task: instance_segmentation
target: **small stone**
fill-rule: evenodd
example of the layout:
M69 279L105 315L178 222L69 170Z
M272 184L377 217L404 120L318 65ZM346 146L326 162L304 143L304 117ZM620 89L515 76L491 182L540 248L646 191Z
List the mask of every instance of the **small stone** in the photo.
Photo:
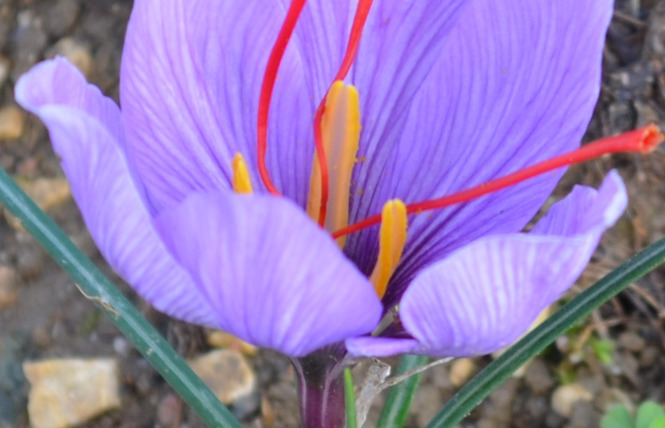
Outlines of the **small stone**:
M639 368L639 361L632 353L626 352L618 352L615 356L614 361L615 365L613 367L616 369L611 373L618 376L620 375L625 377L636 385L640 385L640 378L638 374Z
M42 210L47 211L57 206L70 199L71 193L69 184L67 180L63 178L38 178L34 180L27 180L16 176L15 181ZM23 230L23 227L17 219L5 210L5 217L10 225L17 230Z
M42 328L37 328L33 330L31 335L33 343L38 347L42 349L48 348L52 343L52 337L46 329Z
M549 411L549 406L548 402L546 398L542 396L531 396L526 400L525 407L526 411L532 419L541 420L546 416Z
M80 10L79 2L72 0L57 0L49 2L48 18L45 22L45 28L51 36L60 37L68 32L74 24L78 18Z
M157 413L156 418L159 425L165 427L175 427L179 426L183 416L183 403L178 397L173 394L168 394L160 401L157 407Z
M614 405L622 405L629 409L632 413L635 409L635 406L630 396L620 389L618 388L609 388L607 389L603 389L596 398L595 402L599 409L600 409L605 413L609 411Z
M37 362L27 362L23 364L23 370L31 386L28 402L28 413L32 428L63 428L70 427L83 423L104 412L120 406L118 375L118 368L116 362L111 359L84 360L80 359L62 359Z
M91 75L93 67L93 59L88 46L84 43L72 37L67 37L58 41L48 53L48 57L61 56L66 58L80 70L84 75L88 77Z
M19 274L24 278L34 278L40 275L43 269L44 261L44 251L27 232L19 232L17 235L17 240L22 241L16 259L15 266Z
M575 403L582 401L590 402L593 398L593 396L589 391L579 384L575 383L559 386L553 393L551 400L551 407L559 414L566 417L570 417L573 413Z
M13 32L12 57L15 62L11 72L11 76L14 80L24 73L34 65L41 57L44 49L48 43L48 36L42 27L41 20L35 16L31 9L27 9L18 13L16 21L18 24Z
M550 372L546 364L541 359L534 359L526 371L524 379L529 388L536 394L545 394L553 387L554 383Z
M213 330L206 333L206 341L209 346L217 348L228 349L233 349L238 351L247 356L251 356L255 355L258 348L226 332L217 330Z
M621 347L629 351L635 352L639 352L643 350L646 344L646 341L636 333L631 331L622 333L619 337L618 342Z
M19 138L23 134L25 126L25 113L18 107L11 105L0 108L0 140L10 140Z
M422 384L418 389L416 393L412 409L418 426L426 426L429 421L435 417L440 410L443 402L443 397L438 388L430 384Z
M15 303L17 299L17 286L18 276L15 270L7 266L0 266L0 310L8 307Z
M659 348L655 346L650 346L645 348L643 352L642 351L640 355L639 362L640 366L644 367L648 367L656 364L661 355Z
M0 88L5 84L10 74L11 70L11 61L6 57L2 55L0 55Z
M510 378L500 386L492 392L484 404L482 410L482 418L477 425L478 428L507 428L513 426L512 409L514 401L517 396L519 381L514 378Z
M471 377L476 371L476 365L473 359L467 358L456 359L451 365L450 370L450 380L453 386L458 388L465 384Z
M261 421L263 425L267 428L272 428L275 426L276 418L276 413L271 404L269 399L264 395L261 400Z
M579 401L573 405L573 411L570 418L570 421L565 428L577 428L598 427L600 422L600 416L591 403L586 401Z
M18 178L16 181L26 192L42 209L47 211L70 199L71 195L71 191L68 181L64 178L38 178L34 180L26 180Z
M242 354L237 351L229 349L215 350L194 359L189 362L191 368L196 373L224 404L230 405L244 398L254 395L256 392L257 384L255 374Z
M119 337L114 338L112 344L114 351L121 356L126 356L132 348L129 343L125 338L121 336L117 336Z

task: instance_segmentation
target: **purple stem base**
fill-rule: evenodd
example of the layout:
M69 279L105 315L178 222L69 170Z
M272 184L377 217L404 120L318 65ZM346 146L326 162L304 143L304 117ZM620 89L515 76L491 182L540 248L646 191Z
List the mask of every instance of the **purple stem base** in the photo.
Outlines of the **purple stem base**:
M345 353L343 349L338 349L334 347L328 347L302 358L292 360L297 376L302 424L303 428L344 428L346 419L345 408L343 371L342 362Z

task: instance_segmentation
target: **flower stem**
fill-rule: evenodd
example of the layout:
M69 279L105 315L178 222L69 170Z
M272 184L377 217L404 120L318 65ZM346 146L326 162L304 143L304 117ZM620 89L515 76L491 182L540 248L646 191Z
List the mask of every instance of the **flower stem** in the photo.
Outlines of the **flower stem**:
M344 380L342 362L344 354L343 350L326 348L305 357L293 360L297 378L300 401L300 410L303 428L345 428L345 403Z

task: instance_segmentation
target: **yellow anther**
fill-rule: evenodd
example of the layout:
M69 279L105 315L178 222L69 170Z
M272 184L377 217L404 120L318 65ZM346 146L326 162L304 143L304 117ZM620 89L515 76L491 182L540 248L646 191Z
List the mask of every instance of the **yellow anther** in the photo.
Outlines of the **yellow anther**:
M239 194L251 194L253 190L248 170L247 165L243 157L239 152L234 157L232 161L233 178L232 182L234 191Z
M325 113L322 118L321 127L322 136L328 167L329 196L327 206L327 214L324 226L326 230L332 232L348 225L348 211L352 170L356 161L356 155L358 150L361 126L360 121L359 95L356 88L351 85L346 85L341 81L335 81L327 96ZM317 157L315 156L310 183L310 190L307 208L308 215L316 221L318 220L321 197L321 185L320 168ZM345 236L337 240L339 246L344 247Z
M388 283L396 268L401 258L406 240L408 223L406 205L398 199L394 199L387 202L383 207L379 241L379 252L376 264L372 273L370 279L379 297L382 298L385 293Z

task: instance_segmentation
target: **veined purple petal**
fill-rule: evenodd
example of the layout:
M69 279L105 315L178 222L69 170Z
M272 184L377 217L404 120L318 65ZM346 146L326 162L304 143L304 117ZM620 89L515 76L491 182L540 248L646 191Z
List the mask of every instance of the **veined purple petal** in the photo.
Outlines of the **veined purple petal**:
M541 311L567 290L581 273L592 254L604 230L613 224L625 209L627 198L622 181L616 172L611 172L599 190L578 186L564 200L556 204L529 234L510 234L489 236L478 240L454 252L447 258L428 267L417 276L405 293L400 304L400 318L406 332L420 343L407 352L444 356L469 356L486 354L510 344L525 331ZM371 344L371 338L347 341L348 347L358 354L389 355L405 339L398 339L397 345L385 339Z
M87 84L81 73L71 64L61 57L38 65L20 79L15 90L17 100L23 107L39 116L48 127L54 148L60 157L63 169L69 180L73 194L94 240L109 264L146 299L158 309L175 317L205 325L214 325L214 315L206 301L202 300L190 278L174 261L164 247L156 234L143 201L140 186L133 180L121 148L123 136L119 109L112 100L103 96L97 88Z
M431 89L420 89L428 75L442 58L447 57L445 49L451 31L455 31L458 19L473 0L424 0L378 1L374 0L349 81L359 88L362 112L361 117L363 126L359 154L368 160L367 165L381 165L379 159L389 152L403 129L410 104L418 91ZM359 182L358 187L371 193L374 189ZM374 171L375 178L384 172L380 170ZM412 141L411 147L421 142Z
M364 141L379 141L388 130L394 127L396 118L403 114L412 97L440 55L440 49L464 6L469 0L404 0L396 2L374 1L363 32L358 52L347 81L358 87L361 97ZM305 77L308 83L309 93L317 103L324 95L341 64L348 44L353 20L358 4L358 0L341 0L332 2L309 1L303 10L292 41L301 57L306 70ZM291 0L280 0L286 9Z
M416 339L402 338L376 337L364 336L349 339L345 342L347 350L351 355L358 356L388 356L412 353L412 351L418 347L419 343Z
M318 104L328 89L340 66L348 43L348 39L358 1L354 0L325 1L309 0L303 9L290 43L300 58L305 72L303 73L305 86L314 106ZM293 0L278 0L286 11ZM310 121L310 134L313 134L313 121L309 118L298 118L303 121ZM308 144L314 144L313 139L308 140ZM278 81L277 86L284 84Z
M612 8L611 0L576 1L516 0L507 3L488 0L474 0L466 7L439 52L439 60L427 77L410 107L407 121L400 135L373 141L367 147L362 140L359 155L366 159L354 169L354 179L360 192L353 192L351 211L352 220L379 213L386 200L397 197L408 203L451 194L507 174L577 147L593 110L599 88L602 47ZM523 228L548 196L560 176L560 172L545 175L468 203L412 217L402 263L384 300L389 303L397 302L406 286L420 269L460 247L490 233L516 232ZM376 258L378 227L353 235L348 239L346 251L366 273L370 271Z
M149 198L157 211L184 199L190 192L229 188L232 158L238 151L246 158L252 178L259 187L256 157L256 130L260 88L269 54L285 15L285 9L281 2L261 0L232 1L196 0L136 0L128 28L121 75L121 95L129 155L146 186ZM313 159L312 122L315 101L308 97L301 61L294 47L290 45L282 63L272 104L268 148L268 167L279 190L304 206L309 186L309 173Z
M293 357L303 356L323 346L371 331L381 318L382 306L369 281L343 255L333 240L288 199L261 195L243 196L219 192L192 195L176 207L163 211L156 221L158 229L177 260L190 271L202 288L206 299L215 310L221 328L253 344L279 350Z

